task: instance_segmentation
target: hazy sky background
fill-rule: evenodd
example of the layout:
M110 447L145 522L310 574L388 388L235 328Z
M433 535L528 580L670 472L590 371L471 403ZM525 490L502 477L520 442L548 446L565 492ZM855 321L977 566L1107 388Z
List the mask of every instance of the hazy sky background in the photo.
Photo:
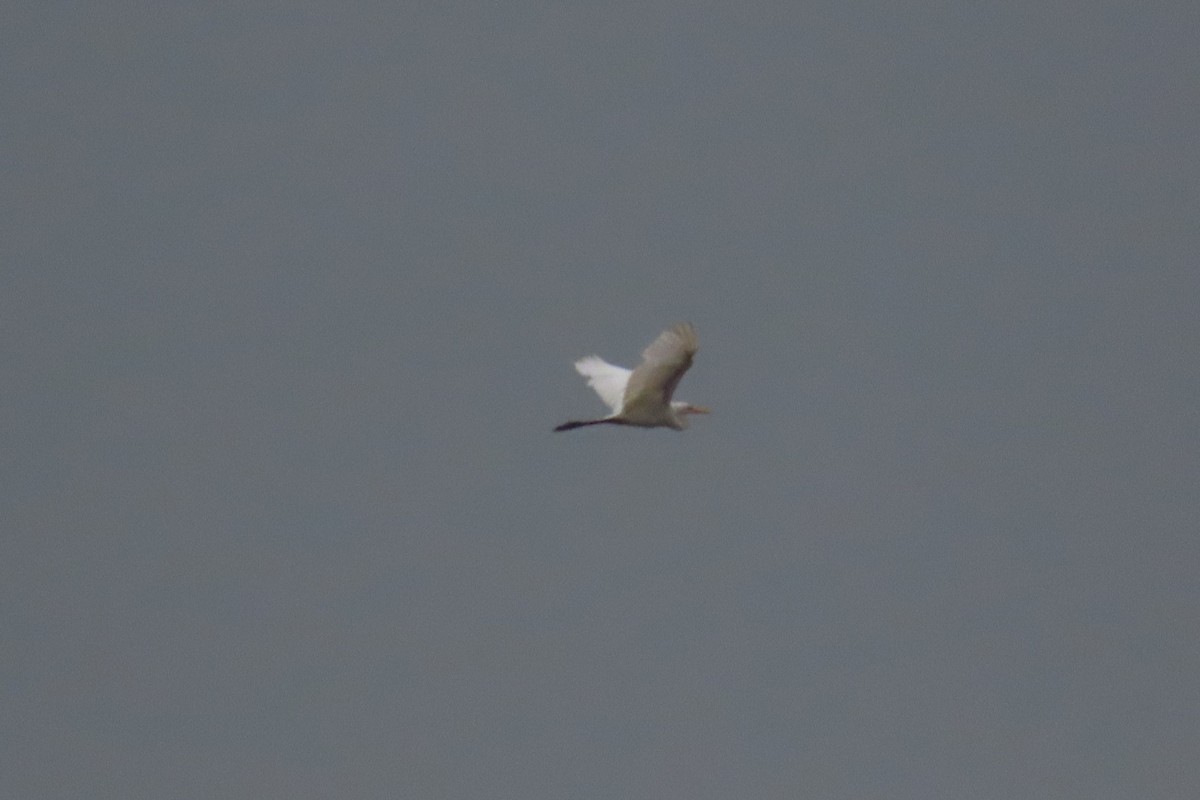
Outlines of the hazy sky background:
M848 799L1196 798L1200 733L1200 5L1186 2L714 2L516 3L31 3L7 10L0 38L3 161L0 300L3 369L0 527L0 796L16 798L844 798ZM715 409L686 432L595 429L553 435L553 424L603 410L570 364L590 352L627 365L662 328L682 319L697 325L703 347L678 396Z

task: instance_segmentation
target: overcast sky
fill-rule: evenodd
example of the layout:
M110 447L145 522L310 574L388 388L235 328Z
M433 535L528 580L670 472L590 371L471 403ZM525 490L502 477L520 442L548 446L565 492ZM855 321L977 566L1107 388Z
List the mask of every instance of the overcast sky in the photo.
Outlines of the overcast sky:
M3 178L1 231L0 796L16 798L507 798L1184 799L1198 796L1200 727L1200 5L1184 2L885 2L131 3L98 1L9 8L0 37ZM604 410L570 363L591 352L628 366L663 328L685 319L698 327L702 349L678 396L714 409L684 433L600 428L552 434L554 424Z

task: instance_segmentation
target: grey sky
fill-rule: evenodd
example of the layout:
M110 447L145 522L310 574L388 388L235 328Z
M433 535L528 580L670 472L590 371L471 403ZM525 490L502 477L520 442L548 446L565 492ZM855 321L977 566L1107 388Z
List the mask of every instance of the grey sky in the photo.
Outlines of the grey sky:
M617 4L43 3L8 11L0 40L4 118L0 306L3 341L0 579L0 796L27 798L1090 798L1193 798L1200 783L1199 413L1200 9L1168 3L623 3ZM552 435L553 424L603 410L570 364L590 352L627 365L662 328L681 319L697 325L703 346L679 396L714 409L685 432L592 429Z

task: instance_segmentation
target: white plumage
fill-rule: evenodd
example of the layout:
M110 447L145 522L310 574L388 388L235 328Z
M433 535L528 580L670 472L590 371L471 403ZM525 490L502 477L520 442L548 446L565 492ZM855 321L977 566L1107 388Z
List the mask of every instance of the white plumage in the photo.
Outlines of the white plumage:
M689 323L681 323L662 333L644 350L642 362L633 371L608 363L594 354L578 360L574 367L612 410L609 416L591 420L567 422L556 427L554 431L564 431L590 425L611 424L645 427L669 427L680 431L687 427L686 415L709 413L708 409L672 399L676 387L690 366L698 349L698 339L695 329Z

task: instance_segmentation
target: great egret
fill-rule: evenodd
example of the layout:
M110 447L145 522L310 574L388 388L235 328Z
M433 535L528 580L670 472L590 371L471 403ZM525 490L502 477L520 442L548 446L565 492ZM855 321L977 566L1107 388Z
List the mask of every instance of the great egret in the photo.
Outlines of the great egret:
M680 380L691 365L698 348L697 334L689 323L681 323L662 333L644 350L642 363L632 371L606 362L598 356L588 356L575 362L575 368L613 411L609 416L592 420L567 422L555 427L555 431L566 431L589 425L610 424L650 428L666 426L681 431L688 427L687 414L709 414L709 409L670 399Z

